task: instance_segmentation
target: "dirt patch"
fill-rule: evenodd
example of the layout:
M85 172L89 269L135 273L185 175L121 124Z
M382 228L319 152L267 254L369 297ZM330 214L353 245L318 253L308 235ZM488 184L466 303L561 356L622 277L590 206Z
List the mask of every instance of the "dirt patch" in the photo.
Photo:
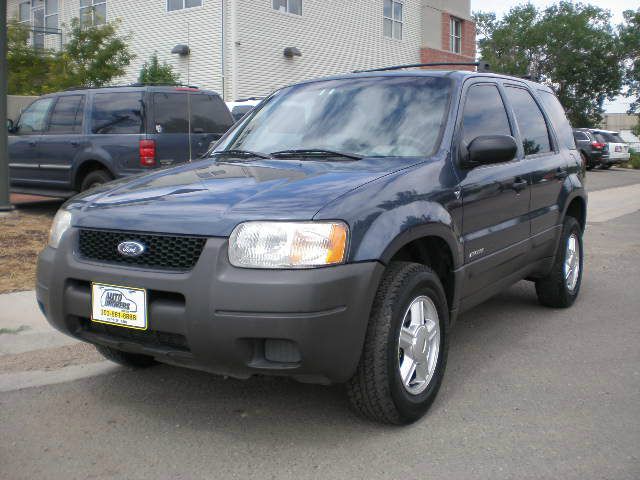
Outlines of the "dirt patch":
M72 365L88 364L98 362L105 359L96 350L94 346L86 343L79 343L71 345L56 348L44 349L16 354L6 355L0 356L0 374L5 373L31 371L35 370L42 371L47 371L60 369Z
M5 293L35 289L35 275L37 256L47 244L50 224L61 202L53 201L18 205L16 209L8 214L0 215L0 293Z

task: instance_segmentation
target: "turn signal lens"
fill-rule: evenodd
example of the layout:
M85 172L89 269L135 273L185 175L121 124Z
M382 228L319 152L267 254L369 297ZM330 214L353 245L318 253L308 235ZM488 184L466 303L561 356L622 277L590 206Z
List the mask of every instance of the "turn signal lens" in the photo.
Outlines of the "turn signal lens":
M348 238L348 226L342 222L258 222L244 222L235 228L229 239L229 262L236 267L253 268L282 269L293 268L309 268L339 264L345 261Z

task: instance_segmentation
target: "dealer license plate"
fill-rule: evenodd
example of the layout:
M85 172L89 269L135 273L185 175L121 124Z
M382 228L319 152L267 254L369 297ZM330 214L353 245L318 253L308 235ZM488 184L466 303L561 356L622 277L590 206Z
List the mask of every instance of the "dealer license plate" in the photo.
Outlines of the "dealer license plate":
M146 330L148 325L147 316L147 311L146 290L144 289L97 283L92 283L92 312L91 321L141 330Z

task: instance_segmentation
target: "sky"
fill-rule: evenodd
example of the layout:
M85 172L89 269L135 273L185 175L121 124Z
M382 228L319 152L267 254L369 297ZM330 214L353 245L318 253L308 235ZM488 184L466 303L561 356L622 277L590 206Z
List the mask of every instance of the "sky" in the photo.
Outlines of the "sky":
M612 22L616 25L623 22L622 12L626 10L633 10L640 7L640 0L594 0L592 1L584 1L581 3L588 3L610 11L612 15ZM487 12L494 12L499 17L505 14L513 7L528 2L525 0L471 0L471 8L472 12L480 11ZM626 111L631 100L623 97L619 97L613 101L605 103L605 110L609 113L618 113ZM556 0L529 0L529 2L540 8L544 8L558 2Z

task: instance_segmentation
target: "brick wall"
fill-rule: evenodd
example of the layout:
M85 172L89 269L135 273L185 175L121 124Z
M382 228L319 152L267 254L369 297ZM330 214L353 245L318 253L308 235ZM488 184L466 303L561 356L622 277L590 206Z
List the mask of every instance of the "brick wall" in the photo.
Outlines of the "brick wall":
M446 12L442 12L441 19L441 49L425 47L421 49L421 63L440 62L471 62L475 61L475 51L476 47L475 38L475 24L471 21L457 18L462 22L461 54L457 54L450 51L450 21L453 16ZM474 70L476 67L471 66L467 67L460 67L460 69L467 70ZM436 69L442 67L426 67Z

